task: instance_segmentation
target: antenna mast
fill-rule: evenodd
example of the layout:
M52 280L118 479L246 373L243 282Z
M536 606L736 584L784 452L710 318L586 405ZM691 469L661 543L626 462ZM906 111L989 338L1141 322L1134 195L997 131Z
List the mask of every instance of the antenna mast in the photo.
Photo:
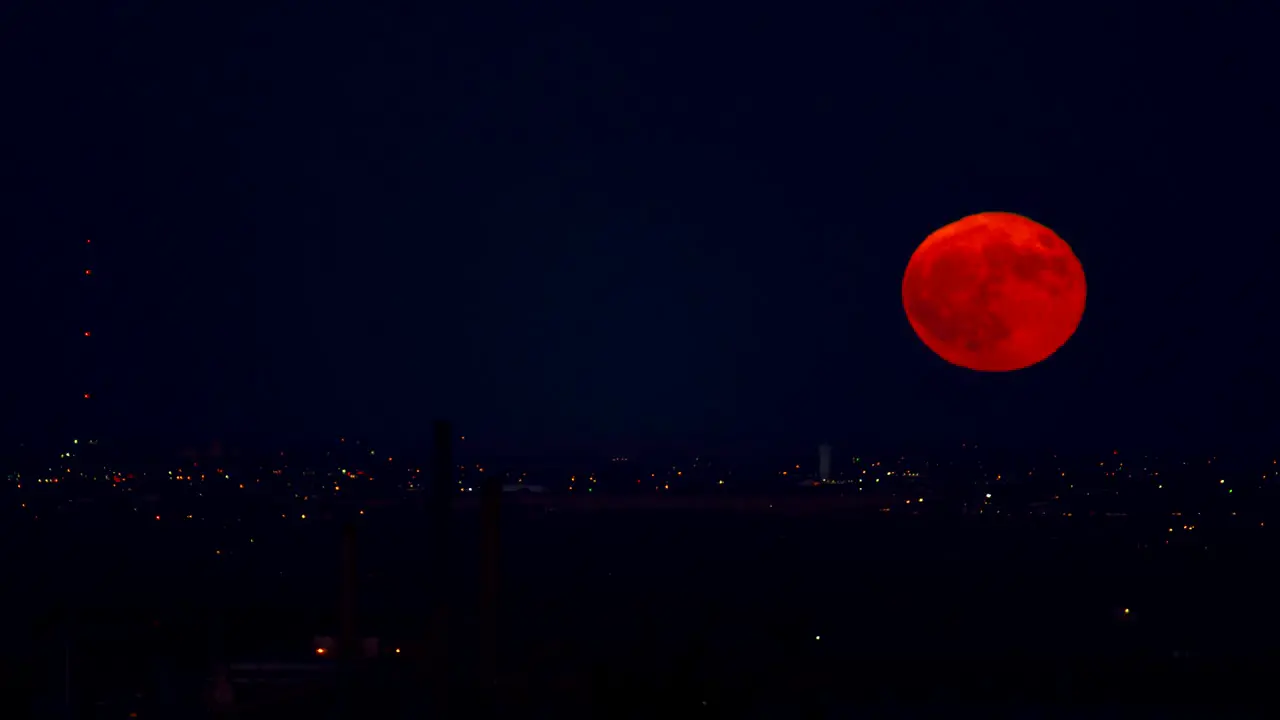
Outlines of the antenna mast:
M76 413L80 426L77 431L87 442L96 443L96 433L99 429L96 422L98 403L96 375L91 372L93 365L93 353L96 330L96 315L93 311L96 305L98 280L92 239L86 239L82 248L80 306L77 313L79 340L82 345L78 353L79 365L77 379L82 411Z

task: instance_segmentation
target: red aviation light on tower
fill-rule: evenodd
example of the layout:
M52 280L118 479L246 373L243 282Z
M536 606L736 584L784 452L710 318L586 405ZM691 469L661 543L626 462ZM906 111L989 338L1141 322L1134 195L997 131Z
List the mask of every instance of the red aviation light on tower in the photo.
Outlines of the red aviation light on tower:
M97 423L96 417L99 413L100 403L97 393L99 386L96 374L92 372L94 361L91 351L93 346L86 343L79 350L80 358L78 376L83 404L79 411L74 412L76 420L91 437L96 437ZM95 250L92 246L92 239L86 237L79 263L82 269L85 285L80 286L79 319L79 331L84 339L94 338L97 327L94 298L99 291L95 278L90 278L98 267Z

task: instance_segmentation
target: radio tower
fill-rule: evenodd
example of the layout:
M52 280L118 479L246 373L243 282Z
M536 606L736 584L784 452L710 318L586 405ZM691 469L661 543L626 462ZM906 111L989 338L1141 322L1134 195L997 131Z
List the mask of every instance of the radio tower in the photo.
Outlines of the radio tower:
M77 428L74 443L97 445L97 410L99 403L97 381L92 372L96 325L94 309L97 305L97 281L92 239L85 239L80 272L81 289L77 317L80 327L76 329L81 346L76 354L77 364L76 381L79 385L75 389L79 394L80 411L75 414ZM74 450L81 451L81 447Z

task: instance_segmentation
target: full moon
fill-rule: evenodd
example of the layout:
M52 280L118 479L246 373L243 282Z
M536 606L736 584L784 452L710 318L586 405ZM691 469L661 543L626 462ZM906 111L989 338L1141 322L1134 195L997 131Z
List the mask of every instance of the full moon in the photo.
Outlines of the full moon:
M1023 369L1048 358L1070 339L1083 316L1086 293L1084 270L1069 245L1049 228L1023 216L1002 212L984 212L960 219L933 232L915 249L904 275L902 293L906 315L917 336L936 354L954 365L978 371L999 372Z

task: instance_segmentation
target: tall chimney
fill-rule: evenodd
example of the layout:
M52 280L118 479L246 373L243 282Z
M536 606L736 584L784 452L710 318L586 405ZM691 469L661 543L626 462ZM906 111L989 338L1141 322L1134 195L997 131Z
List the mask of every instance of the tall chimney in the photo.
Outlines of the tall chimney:
M356 635L356 596L358 579L356 557L356 525L349 520L342 526L340 582L338 662L339 666L338 689L338 718L353 718L353 672L359 644Z
M500 548L500 517L502 489L502 479L495 475L489 475L482 480L480 556L480 591L479 606L482 637L480 674L483 681L492 682L498 674L498 647L500 610L499 601L501 563Z
M433 430L434 452L432 474L425 493L427 536L426 559L428 596L428 634L424 656L425 684L432 701L433 710L444 716L448 716L449 703L447 693L453 669L449 660L447 631L449 623L448 588L450 583L449 562L450 509L455 488L452 449L452 429L448 421L436 421Z
M344 524L342 534L341 559L340 635L340 657L342 661L348 663L356 657L358 645L356 634L356 596L358 579L356 557L356 528L353 522L349 521Z

